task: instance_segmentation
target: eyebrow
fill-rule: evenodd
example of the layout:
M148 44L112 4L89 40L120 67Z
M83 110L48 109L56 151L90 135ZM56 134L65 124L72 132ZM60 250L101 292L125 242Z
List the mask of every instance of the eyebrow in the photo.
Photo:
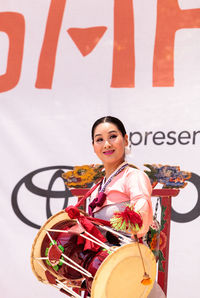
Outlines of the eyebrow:
M110 134L115 132L116 133L118 132L114 130L107 132ZM102 134L96 134L94 137L102 136Z

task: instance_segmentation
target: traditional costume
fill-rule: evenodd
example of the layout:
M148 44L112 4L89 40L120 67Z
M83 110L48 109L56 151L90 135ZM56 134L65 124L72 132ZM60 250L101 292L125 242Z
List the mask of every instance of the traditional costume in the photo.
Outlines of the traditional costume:
M133 205L135 210L138 211L142 218L143 222L143 227L139 232L137 236L140 237L144 236L147 232L151 223L152 223L153 216L151 198L152 189L150 181L147 175L143 171L130 167L126 163L121 164L115 172L115 173L121 168L126 165L117 175L113 175L113 177L110 182L105 188L104 192L106 196L102 206L97 206L93 209L93 213L94 217L106 220L110 220L114 212L123 210L127 204ZM101 189L101 184L91 195L91 203L97 196Z
M156 282L153 284L156 278L156 261L154 255L146 245L135 242L130 237L133 232L132 227L137 226L137 236L140 237L144 236L148 230L153 218L151 199L151 184L147 175L143 172L130 166L124 161L107 180L105 178L91 189L87 193L75 206L70 206L51 217L41 228L36 237L32 248L31 261L33 272L40 281L51 284L59 289L61 292L70 294L74 297L81 297L76 291L85 291L85 297L90 296L94 298L111 297L135 297L164 298L165 296ZM113 215L117 213L125 215L125 227L128 217L130 220L129 229L125 229L125 232L130 231L129 238L111 228ZM89 212L93 217L82 214L78 208L90 195ZM106 237L102 233L102 228L106 233Z
M95 218L103 219L109 221L112 217L115 212L122 212L125 208L127 204L133 206L135 211L139 213L142 219L143 224L142 227L137 234L137 238L143 237L148 231L153 219L153 215L151 198L152 188L150 181L147 175L142 171L135 168L131 167L125 162L120 165L112 175L107 179L107 184L105 178L102 182L94 191L91 195L90 202L90 206L92 206L92 211ZM148 298L164 298L165 295L159 285L155 282L153 288L151 292L148 296ZM102 188L104 194L103 199L97 200L97 204L92 204L95 200L102 191Z

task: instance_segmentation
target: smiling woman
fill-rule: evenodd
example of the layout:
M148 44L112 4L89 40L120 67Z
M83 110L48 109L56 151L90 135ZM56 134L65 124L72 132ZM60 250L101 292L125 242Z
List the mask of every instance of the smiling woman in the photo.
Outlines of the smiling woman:
M92 128L92 138L94 151L103 164L105 169L105 177L101 184L91 195L90 213L95 217L107 220L110 220L114 213L114 212L123 211L128 203L131 205L134 211L138 212L143 222L142 228L138 231L137 236L142 237L147 232L152 221L152 211L151 196L152 188L148 177L144 172L129 166L127 162L125 162L125 149L128 144L128 137L123 123L117 118L111 116L107 116L99 119L95 122ZM96 200L94 199L98 196L100 199ZM97 201L97 206L95 203Z
M136 234L138 238L143 237L147 232L152 222L153 216L151 198L152 187L148 177L144 172L130 166L125 160L125 149L128 145L128 137L123 123L117 118L110 116L99 118L93 125L92 130L92 140L94 151L103 164L105 169L105 177L96 189L92 192L89 207L89 212L93 217L109 221L112 223L116 220L115 214L125 214L127 211L127 203L136 216L137 220L132 226L137 226L137 229L133 228L131 232L133 239ZM154 298L159 297L159 298L166 297L156 282L148 297ZM119 224L119 216L117 219L117 224ZM138 224L141 219L142 225Z
M97 155L104 165L106 173L106 180L114 170L124 161L125 155L125 148L128 144L128 137L123 128L122 132L116 125L116 124L109 122L102 122L97 125L93 125L95 126L93 130L94 135L93 136L93 144L94 150ZM102 119L111 119L107 117L105 118Z

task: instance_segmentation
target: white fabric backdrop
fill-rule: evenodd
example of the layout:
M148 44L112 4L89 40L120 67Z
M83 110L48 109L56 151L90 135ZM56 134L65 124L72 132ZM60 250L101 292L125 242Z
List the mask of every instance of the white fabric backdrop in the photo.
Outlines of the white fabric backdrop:
M199 112L200 106L200 29L196 28L178 30L175 36L174 59L174 85L164 87L153 87L152 80L157 10L157 1L134 0L135 52L135 88L111 88L113 53L113 9L114 1L101 0L67 0L61 24L51 88L37 88L36 83L39 59L45 32L48 13L51 1L0 0L0 27L3 12L16 12L23 15L25 23L25 34L21 73L17 84L4 91L6 84L0 76L0 96L1 176L0 180L1 244L1 262L0 279L1 291L4 298L27 297L59 297L63 295L52 287L43 285L37 281L31 270L29 258L32 244L38 230L27 225L16 216L11 204L11 198L14 188L21 179L30 173L42 168L58 166L72 166L99 162L93 152L90 134L92 124L99 116L112 115L118 117L124 122L128 133L140 132L144 136L145 132L154 132L161 131L166 134L170 131L176 132L176 143L170 146L166 143L169 139L156 141L165 143L157 146L152 140L152 133L147 140L147 144L132 145L132 153L128 160L142 169L144 163L156 163L174 165L180 165L182 170L190 171L200 176L199 152L200 134L196 134L195 143L189 135L200 130ZM173 209L182 214L183 223L172 221L171 228L170 256L168 286L168 297L199 297L200 288L198 279L200 255L199 250L200 243L198 232L200 227L198 210L195 220L184 222L184 214L192 210L200 199L197 192L200 182L196 187L190 182L187 187L181 191L179 196L173 199ZM23 183L18 192L17 202L20 210L25 217L40 226L47 220L45 210L45 197L32 193ZM70 28L85 27L106 26L106 31L95 48L89 55L83 56L66 31ZM6 72L9 43L8 35L0 28L0 73L2 77ZM47 170L33 177L33 184L42 189L46 190L55 170ZM200 9L200 0L182 1L178 2L181 9ZM64 199L51 199L51 213L59 212L64 203ZM57 178L53 186L54 191L64 191L64 186L62 180ZM181 134L182 138L178 142L178 134L183 131L189 132ZM135 135L132 139L133 143L139 142ZM168 4L177 2L174 0L165 0ZM20 58L16 52L16 59Z

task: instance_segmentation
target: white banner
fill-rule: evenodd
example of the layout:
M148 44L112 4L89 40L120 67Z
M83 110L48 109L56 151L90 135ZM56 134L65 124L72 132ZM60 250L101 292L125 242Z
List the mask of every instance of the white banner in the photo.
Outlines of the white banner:
M30 261L31 247L39 226L43 225L48 216L61 210L65 203L65 189L62 179L56 173L60 170L64 171L75 165L99 163L93 151L91 140L91 126L97 118L107 115L118 117L124 122L128 132L132 151L129 161L144 170L144 163L180 166L181 170L192 172L192 177L188 184L172 202L173 210L171 230L168 283L168 297L199 297L199 284L198 280L200 256L199 252L200 178L199 150L200 140L199 100L200 88L200 0L181 1L173 0L112 0L59 0L28 1L22 0L8 1L0 1L0 125L1 144L0 148L2 173L0 182L1 212L0 222L2 227L0 284L3 298L28 297L61 297L61 293L56 289L38 282L31 270Z

